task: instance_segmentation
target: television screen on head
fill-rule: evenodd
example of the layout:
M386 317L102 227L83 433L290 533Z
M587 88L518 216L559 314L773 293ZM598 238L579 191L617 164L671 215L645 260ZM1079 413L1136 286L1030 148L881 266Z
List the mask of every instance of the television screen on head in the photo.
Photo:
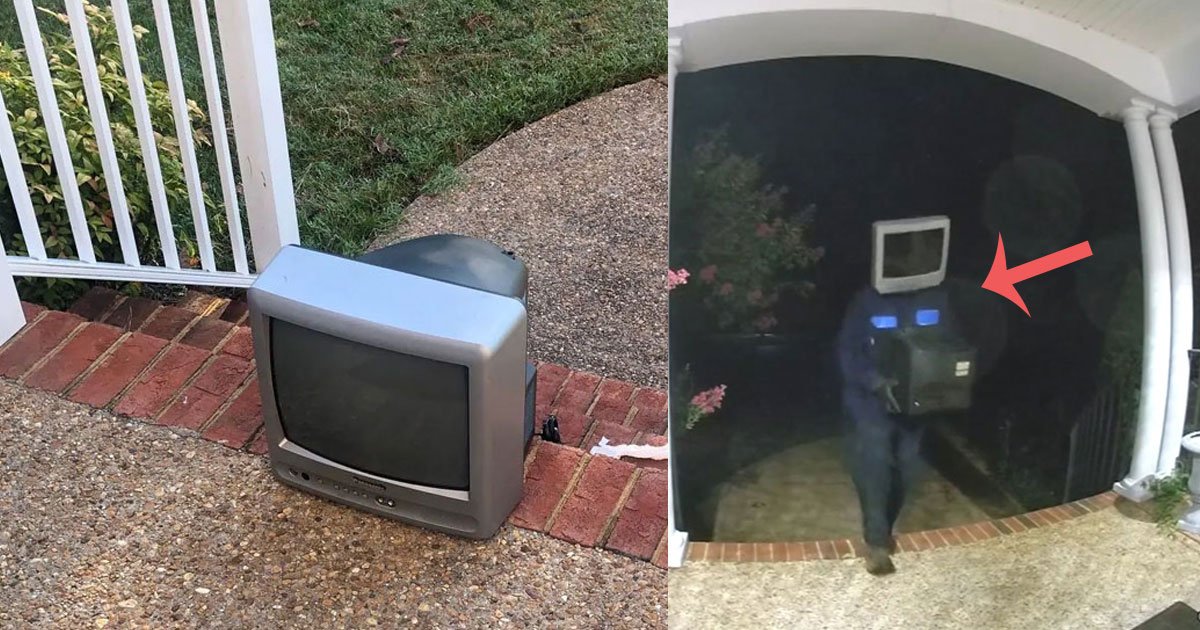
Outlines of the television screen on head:
M248 292L271 468L283 482L379 514L460 535L484 538L495 533L521 497L528 374L525 360L527 324L522 300L291 246L282 249Z
M872 280L874 288L881 294L918 290L938 285L944 280L949 240L949 218L942 216L935 216L889 221L880 221L873 224Z

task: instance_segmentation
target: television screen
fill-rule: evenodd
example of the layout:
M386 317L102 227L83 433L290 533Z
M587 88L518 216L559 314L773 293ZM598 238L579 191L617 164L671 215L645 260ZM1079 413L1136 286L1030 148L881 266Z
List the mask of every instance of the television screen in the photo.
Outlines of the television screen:
M463 491L469 487L468 398L468 371L466 367L386 350L314 331L274 317L270 321L272 373L280 423L287 439L310 451L342 465L393 480Z
M900 278L923 275L936 272L941 268L945 230L941 228L884 234L883 259L883 278Z

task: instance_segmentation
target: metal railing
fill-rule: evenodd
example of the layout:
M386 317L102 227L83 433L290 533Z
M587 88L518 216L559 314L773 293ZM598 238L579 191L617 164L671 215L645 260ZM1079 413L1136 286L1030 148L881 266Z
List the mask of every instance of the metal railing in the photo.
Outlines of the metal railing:
M1120 479L1128 468L1132 443L1130 432L1131 428L1122 424L1123 411L1128 414L1123 396L1129 395L1116 386L1106 386L1087 404L1072 424L1069 436L1068 459L1062 497L1064 503L1110 489L1114 481Z
M38 99L39 117L44 123L69 220L76 258L48 257L6 105L0 92L0 154L27 254L5 255L0 264L0 333L5 333L20 308L10 287L13 276L42 276L117 281L159 282L211 286L249 286L254 280L247 254L216 56L206 0L190 0L217 172L230 241L231 270L218 268L193 137L169 0L153 0L154 19L175 129L154 130L142 73L142 59L127 0L110 0L115 25L161 253L161 264L146 264L139 252L89 30L87 13L82 0L65 0L69 24L120 248L121 262L98 261L88 225L42 35L33 0L12 0ZM270 10L267 0L215 0L214 7L251 245L256 268L263 268L284 245L299 241ZM178 142L199 264L198 269L181 266L155 133L173 131Z

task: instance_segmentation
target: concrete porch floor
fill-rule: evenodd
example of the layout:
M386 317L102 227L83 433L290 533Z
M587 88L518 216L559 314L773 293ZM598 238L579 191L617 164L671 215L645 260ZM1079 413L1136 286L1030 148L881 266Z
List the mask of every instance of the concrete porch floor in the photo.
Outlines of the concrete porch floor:
M860 508L853 483L843 463L841 438L835 437L801 443L774 454L742 471L716 489L713 541L768 542L854 538L860 534ZM949 481L926 465L918 485L911 492L897 526L899 532L929 530L986 520L989 516L966 497Z
M1119 501L1116 506L1053 526L962 546L897 556L898 573L880 579L865 573L860 560L771 563L690 563L669 573L669 625L673 628L862 628L957 629L1076 628L1128 630L1180 599L1194 608L1200 606L1200 542L1179 535L1169 536L1159 531L1141 510Z

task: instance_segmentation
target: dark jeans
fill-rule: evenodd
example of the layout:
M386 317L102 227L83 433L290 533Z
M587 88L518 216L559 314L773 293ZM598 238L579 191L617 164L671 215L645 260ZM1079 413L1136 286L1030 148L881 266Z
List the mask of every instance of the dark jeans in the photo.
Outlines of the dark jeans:
M859 498L863 521L864 540L869 546L890 547L893 528L902 508L906 493L912 488L920 468L920 446L925 422L901 416L888 415L875 400L847 401L848 441L851 472Z

